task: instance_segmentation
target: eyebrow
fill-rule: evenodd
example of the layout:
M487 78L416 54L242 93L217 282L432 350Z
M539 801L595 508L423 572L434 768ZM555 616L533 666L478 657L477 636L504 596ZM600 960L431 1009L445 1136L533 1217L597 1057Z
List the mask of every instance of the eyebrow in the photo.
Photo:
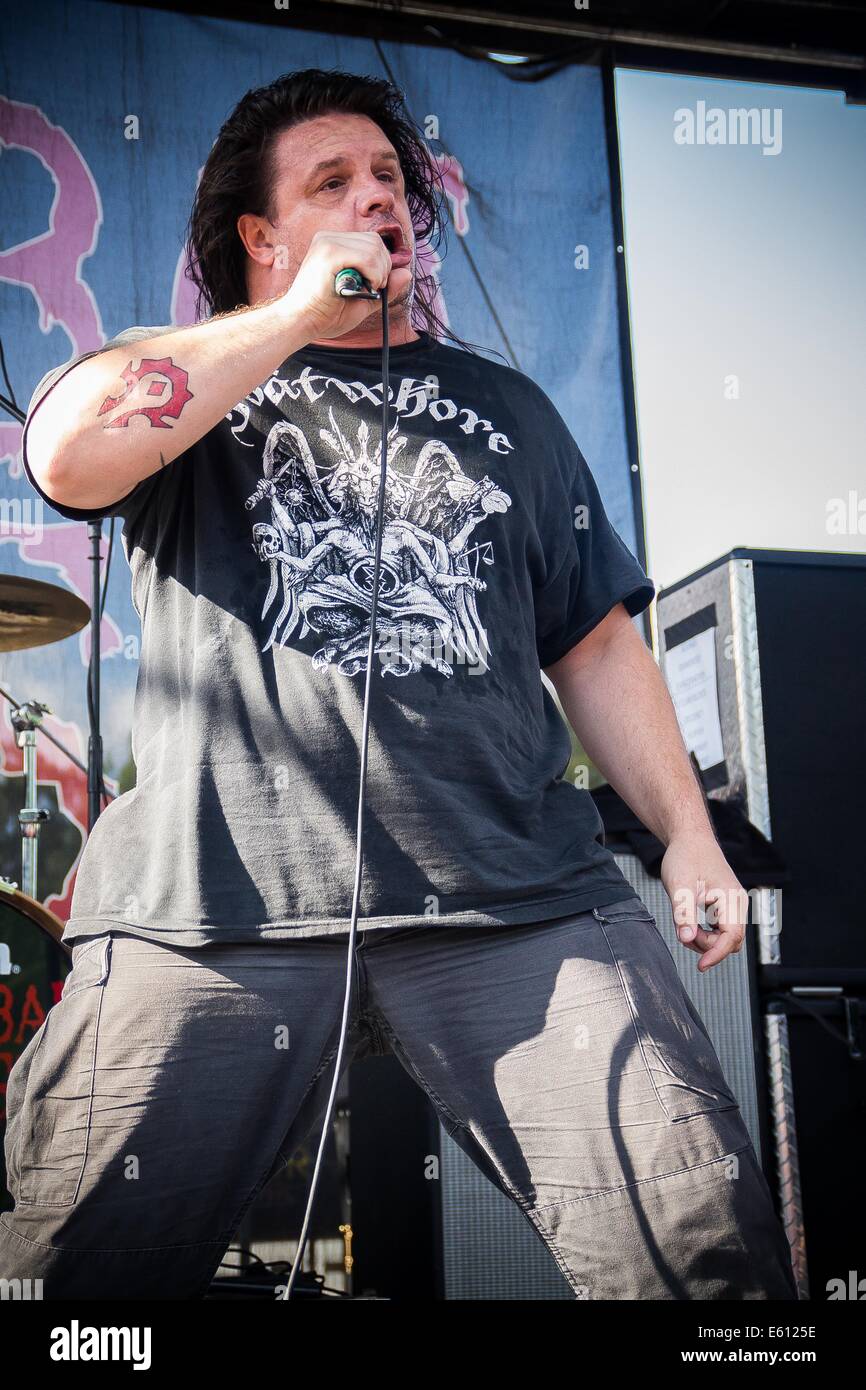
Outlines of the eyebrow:
M317 163L307 176L311 179L328 170L345 164L349 159L349 155L339 155ZM391 150L381 150L373 157L379 160L387 160L399 165L398 157Z

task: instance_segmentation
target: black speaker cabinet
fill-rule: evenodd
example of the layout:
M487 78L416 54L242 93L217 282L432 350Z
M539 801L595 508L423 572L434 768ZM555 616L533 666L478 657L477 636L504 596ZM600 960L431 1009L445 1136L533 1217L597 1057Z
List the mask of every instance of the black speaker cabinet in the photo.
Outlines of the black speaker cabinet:
M866 555L737 549L660 593L658 601L659 659L689 748L695 751L709 796L739 800L749 818L782 855L791 873L790 886L776 896L774 934L787 967L866 967L866 729Z
M756 983L762 1020L763 1085L780 1202L802 1298L863 1297L851 1292L866 1275L866 1204L859 1189L866 1129L866 898L864 789L866 785L866 555L737 549L660 593L658 603L659 657L686 743L697 757L708 797L735 801L779 852L790 875L787 887L759 889L754 930L758 956Z

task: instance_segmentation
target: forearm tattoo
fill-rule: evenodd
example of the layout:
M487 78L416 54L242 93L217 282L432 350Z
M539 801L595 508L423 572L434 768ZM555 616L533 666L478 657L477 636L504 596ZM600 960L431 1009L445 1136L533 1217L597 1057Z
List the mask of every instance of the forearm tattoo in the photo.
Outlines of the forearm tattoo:
M185 405L194 397L187 388L188 373L169 358L157 359L140 359L137 367L133 367L133 358L117 379L125 383L125 389L116 396L108 396L97 413L99 417L106 415L113 416L104 425L105 429L125 428L131 418L138 415L146 417L154 428L172 428L165 417L179 419ZM153 405L140 404L125 410L119 409L132 398L142 396L156 399ZM147 377L152 378L145 388L142 384Z

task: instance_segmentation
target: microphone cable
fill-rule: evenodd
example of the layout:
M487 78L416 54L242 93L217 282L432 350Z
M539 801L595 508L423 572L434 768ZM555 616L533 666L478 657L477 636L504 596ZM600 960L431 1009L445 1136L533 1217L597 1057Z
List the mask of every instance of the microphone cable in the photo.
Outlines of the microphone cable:
M332 1085L327 1105L300 1238L289 1281L282 1296L286 1301L290 1299L305 1251L314 1201L340 1079L350 1007L363 856L362 846L364 795L366 780L370 693L375 643L382 533L387 465L389 377L388 293L386 284L382 292L374 291L357 270L346 268L335 277L335 292L342 297L381 299L382 313L382 383L381 470L377 512L372 602L362 723L359 792L357 814L355 875L346 968L345 988L340 1032Z

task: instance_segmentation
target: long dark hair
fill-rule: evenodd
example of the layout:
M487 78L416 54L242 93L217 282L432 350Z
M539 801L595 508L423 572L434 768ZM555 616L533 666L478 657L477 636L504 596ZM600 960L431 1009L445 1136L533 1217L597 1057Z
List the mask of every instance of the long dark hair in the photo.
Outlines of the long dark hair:
M279 133L303 121L335 112L365 115L380 127L396 151L404 177L406 197L417 240L427 239L434 251L445 241L445 192L440 170L430 154L420 128L406 110L404 93L385 79L320 69L307 69L286 73L268 85L247 91L222 126L202 170L186 230L188 277L198 287L197 317L229 312L248 303L245 272L246 252L237 230L238 216L247 212L273 219L273 150ZM427 271L417 275L413 316L434 339L447 339L470 352L475 348L452 333L435 311L436 278Z

